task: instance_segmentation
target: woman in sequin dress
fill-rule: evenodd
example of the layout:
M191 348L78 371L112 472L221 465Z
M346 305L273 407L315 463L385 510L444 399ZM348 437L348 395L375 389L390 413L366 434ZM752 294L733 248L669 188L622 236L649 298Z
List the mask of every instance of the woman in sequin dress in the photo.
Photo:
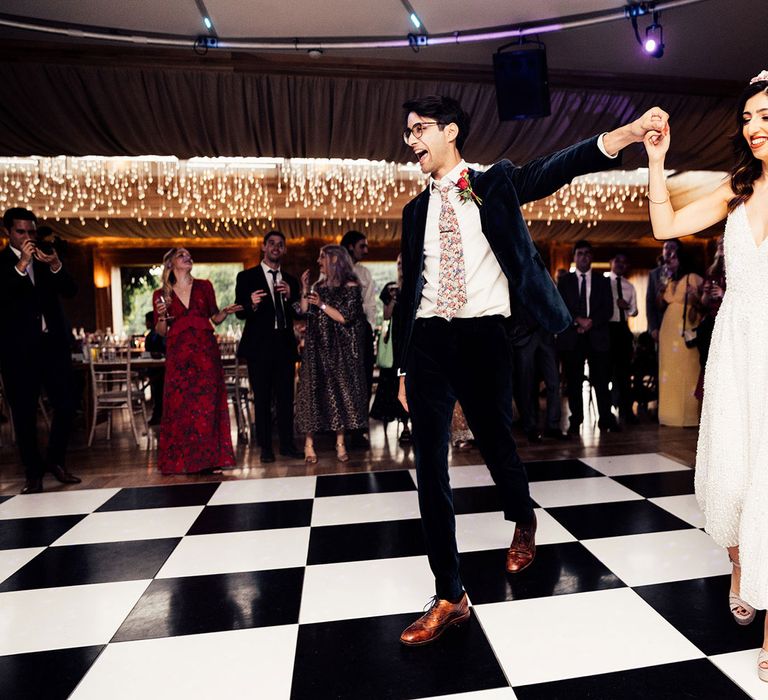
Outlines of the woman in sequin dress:
M365 323L360 283L354 271L349 253L342 246L328 245L321 249L318 260L322 280L311 290L309 269L302 274L301 312L307 315L307 327L299 374L299 385L297 395L297 420L299 430L306 433L305 446L305 461L310 464L318 462L314 446L314 434L323 431L336 432L336 454L339 462L349 460L344 441L344 431L359 429L368 425L368 393L364 361Z
M665 184L664 161L670 142L669 128L646 136L645 144L649 159L649 208L654 234L657 239L677 238L708 228L727 216L724 243L728 287L715 322L706 369L704 395L696 461L695 494L706 518L706 530L718 544L726 548L733 563L729 606L737 624L749 624L755 618L755 608L768 608L768 519L764 516L768 500L768 285L768 70L754 78L738 100L736 112L737 130L732 138L737 160L729 178L712 193L674 212ZM758 656L758 676L768 682L768 620L767 616L762 647Z

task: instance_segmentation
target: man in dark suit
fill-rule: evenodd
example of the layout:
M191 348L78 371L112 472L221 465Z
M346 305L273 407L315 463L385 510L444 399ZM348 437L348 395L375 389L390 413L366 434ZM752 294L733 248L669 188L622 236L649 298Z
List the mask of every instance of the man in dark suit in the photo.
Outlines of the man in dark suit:
M280 450L281 455L299 459L304 457L293 445L293 411L295 366L298 359L298 350L293 328L294 312L293 304L299 301L299 281L281 269L281 263L287 251L285 236L281 231L274 230L267 233L263 240L263 260L259 265L239 273L236 280L236 303L244 308L236 316L246 321L237 355L247 360L250 383L253 392L257 438L261 449L261 463L275 462L272 444L272 400L273 392L275 397Z
M611 411L611 400L608 385L610 374L610 338L608 325L613 313L613 298L609 279L601 273L591 269L593 256L591 243L582 239L574 245L574 263L577 270L560 278L558 289L573 319L572 323L557 336L557 344L564 367L567 382L570 419L569 434L578 435L583 418L583 406L582 393L585 359L588 363L590 383L596 392L600 429L614 432L618 427Z
M436 580L436 595L430 609L400 635L404 645L423 645L435 640L447 629L468 619L470 612L460 577L453 504L447 465L449 427L455 402L459 400L482 454L499 489L505 517L517 525L505 562L511 574L525 569L535 557L535 521L526 474L512 437L512 372L506 330L511 293L548 332L561 332L572 320L533 244L519 205L549 195L577 175L611 167L618 150L666 124L666 116L658 107L634 122L518 168L504 160L483 173L469 170L460 153L469 130L469 118L457 101L445 96L430 96L405 102L406 126L403 136L425 174L432 175L426 189L405 207L403 214L400 348L397 361L402 374L399 397L411 416L421 515L429 562Z
M69 484L81 482L79 478L66 471L64 465L74 411L75 401L70 351L71 330L60 305L59 297L71 298L77 291L75 282L64 268L55 249L40 247L37 243L35 214L23 208L11 208L3 215L3 225L8 232L9 242L0 255L0 370L12 415L21 461L25 469L26 481L21 493L36 493L42 491L43 474L48 470L60 482ZM38 446L37 411L41 388L45 388L53 413L46 458L42 457Z

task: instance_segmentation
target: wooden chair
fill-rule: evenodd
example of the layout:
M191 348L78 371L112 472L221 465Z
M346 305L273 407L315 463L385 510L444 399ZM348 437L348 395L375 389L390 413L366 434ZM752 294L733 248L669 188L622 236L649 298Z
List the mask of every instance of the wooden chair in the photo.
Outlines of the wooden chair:
M139 433L137 428L136 415L141 415L145 435L149 432L146 407L146 399L140 387L138 374L131 369L131 348L127 346L103 345L90 348L86 356L89 362L92 400L92 417L88 445L91 446L94 438L99 412L107 410L107 440L111 440L112 428L112 416L115 410L127 411L130 425L136 445L139 446Z
M238 444L249 444L249 427L252 423L251 416L252 402L250 398L247 365L241 363L237 355L237 341L223 339L218 341L221 356L228 399L232 403L236 421L238 437Z

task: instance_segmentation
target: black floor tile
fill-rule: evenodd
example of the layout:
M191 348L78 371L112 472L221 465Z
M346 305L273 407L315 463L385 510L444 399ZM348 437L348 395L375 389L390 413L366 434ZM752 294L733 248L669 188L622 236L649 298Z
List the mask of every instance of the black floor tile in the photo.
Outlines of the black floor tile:
M169 579L158 579L152 582L114 636L113 642L225 631L258 627L298 623L304 573L304 568L274 570L184 577Z
M318 476L316 482L316 497L331 496L355 495L362 494L407 491L412 491L416 488L410 473L406 470L398 470L373 473L360 473L354 474Z
M218 487L219 483L192 484L131 488L122 489L99 508L95 512L140 509L191 506L207 504L209 500Z
M502 511L502 506L498 488L494 485L482 486L452 489L454 510L457 515L461 514Z
M0 520L0 549L11 549L47 546L54 542L86 516L85 514L31 518Z
M694 494L694 469L675 471L627 475L612 477L618 482L646 498Z
M307 500L283 501L207 506L198 517L187 534L193 535L300 527L310 527L313 501Z
M308 565L425 555L425 550L420 520L406 520L313 527L310 534L308 557Z
M533 564L522 572L512 575L505 571L506 549L461 553L460 558L460 569L462 581L473 605L593 591L624 586L623 582L607 568L579 542L565 543L539 546Z
M696 646L707 655L735 652L760 647L763 640L763 614L759 613L749 626L738 626L730 612L728 600L731 577L727 575L638 587L634 589L638 594Z
M415 648L406 647L399 642L399 635L418 615L419 611L409 614L304 625L299 628L291 696L292 700L306 700L310 698L333 698L341 700L372 700L420 698L509 686L474 613L464 626L449 630L433 644Z
M63 700L68 698L102 650L104 646L90 646L46 651L6 656L0 656L0 696L9 700Z
M0 496L0 503L2 503L11 499L15 497L14 495L2 495L4 496Z
M697 659L682 662L532 685L514 687L518 700L713 700L749 700L749 696L707 659Z
M584 477L604 476L601 473L577 459L564 459L562 460L551 460L529 461L525 462L525 465L529 481L538 481L568 479Z
M55 547L50 547L24 566L0 585L0 592L19 590L147 579L152 579L179 542L179 538L104 543Z
M579 540L682 529L690 529L692 526L652 503L645 500L639 500L549 508L545 510L554 517Z

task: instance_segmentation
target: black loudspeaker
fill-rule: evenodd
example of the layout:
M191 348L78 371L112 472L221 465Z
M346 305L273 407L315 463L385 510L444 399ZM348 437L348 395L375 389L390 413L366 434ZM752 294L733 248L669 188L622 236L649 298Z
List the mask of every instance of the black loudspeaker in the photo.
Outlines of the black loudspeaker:
M550 115L550 101L545 47L541 42L512 43L502 47L493 56L494 71L499 119L505 121L544 117ZM503 51L509 46L515 46L513 50Z

